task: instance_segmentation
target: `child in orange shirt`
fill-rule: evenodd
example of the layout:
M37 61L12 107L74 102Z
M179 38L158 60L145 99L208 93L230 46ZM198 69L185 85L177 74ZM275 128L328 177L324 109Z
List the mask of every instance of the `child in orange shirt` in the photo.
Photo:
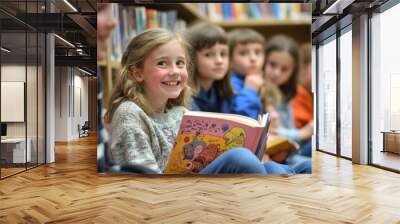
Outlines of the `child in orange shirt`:
M265 88L269 91L262 97L268 97L268 99L264 99L266 106L271 105L266 109L272 114L276 114L278 118L275 118L275 124L270 126L270 133L285 137L302 145L298 153L290 154L286 153L279 156L281 158L272 158L274 161L283 162L293 168L296 173L311 173L311 145L308 144L308 140L312 134L312 126L307 126L299 129L294 126L294 122L292 114L291 101L296 94L296 90L299 63L298 48L296 42L290 37L282 35L278 35L271 38L267 43L265 50L265 63L264 67L265 81ZM281 99L275 99L271 98L271 92L277 92ZM302 151L308 152L303 155ZM272 90L275 86L275 91Z
M297 85L297 92L296 96L292 99L292 103L293 117L296 128L302 128L308 124L313 123L313 97L311 91L311 44L305 44L300 47L299 74L299 81Z

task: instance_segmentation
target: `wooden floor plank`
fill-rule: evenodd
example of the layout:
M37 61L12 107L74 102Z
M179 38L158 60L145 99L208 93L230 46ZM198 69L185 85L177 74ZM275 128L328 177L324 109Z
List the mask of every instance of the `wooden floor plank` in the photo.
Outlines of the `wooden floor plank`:
M160 178L96 174L96 140L94 136L67 143L57 143L56 148L56 163L42 166L0 181L0 223L211 223L400 223L400 175L369 166L356 165L347 160L341 159L319 152L313 152L313 174L284 177L278 175L258 176L191 177L164 177Z

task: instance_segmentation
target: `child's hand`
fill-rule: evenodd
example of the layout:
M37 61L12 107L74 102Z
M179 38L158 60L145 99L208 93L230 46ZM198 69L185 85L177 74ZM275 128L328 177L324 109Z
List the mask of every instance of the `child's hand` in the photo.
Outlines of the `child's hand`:
M251 74L250 72L245 78L245 83L244 85L249 88L256 89L254 90L259 91L260 87L264 84L264 80L261 74L262 73Z
M305 140L310 139L313 133L313 120L311 121L306 125L300 129L300 135L302 140Z
M269 131L269 133L273 135L277 135L278 129L280 124L279 123L279 115L278 113L273 106L269 105L267 108L267 110L269 113L271 117L271 121Z
M272 156L271 159L272 160L279 163L283 163L287 158L289 154L288 151L281 151L283 152L279 152Z
M262 163L268 162L270 159L269 155L268 154L264 154L263 158L262 159Z

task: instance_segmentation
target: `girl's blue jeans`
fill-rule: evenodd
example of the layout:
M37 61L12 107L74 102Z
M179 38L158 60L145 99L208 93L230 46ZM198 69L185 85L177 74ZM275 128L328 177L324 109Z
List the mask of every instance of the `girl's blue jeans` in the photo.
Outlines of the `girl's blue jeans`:
M219 157L202 169L199 174L295 174L294 170L289 166L284 164L280 164L273 161L269 161L265 163L260 162L260 160L249 150L245 148L236 148L228 151L219 156Z

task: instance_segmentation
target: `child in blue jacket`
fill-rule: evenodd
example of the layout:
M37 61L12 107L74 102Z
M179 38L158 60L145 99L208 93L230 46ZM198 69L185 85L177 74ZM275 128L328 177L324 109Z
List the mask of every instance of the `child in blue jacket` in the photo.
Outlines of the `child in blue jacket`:
M239 28L231 31L228 35L230 55L232 82L232 86L236 94L237 94L232 103L232 109L234 113L243 115L257 119L258 115L263 113L263 107L258 93L264 81L263 80L262 70L264 62L264 50L265 40L263 36L254 30L246 28Z

